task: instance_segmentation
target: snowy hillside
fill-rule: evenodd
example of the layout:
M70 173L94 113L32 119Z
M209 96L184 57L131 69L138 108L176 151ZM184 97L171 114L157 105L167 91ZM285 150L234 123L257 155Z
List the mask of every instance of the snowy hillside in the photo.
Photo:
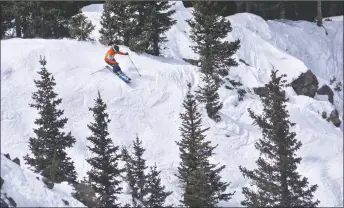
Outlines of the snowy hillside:
M179 153L175 141L180 139L178 128L180 124L179 114L182 109L182 101L187 90L186 84L189 80L195 88L200 82L198 68L181 60L185 58L196 58L190 47L189 28L184 20L191 18L191 9L185 9L180 2L176 2L176 18L178 22L167 34L168 40L164 54L167 58L139 55L129 51L130 56L142 75L138 75L127 56L119 56L118 60L122 68L132 79L132 84L127 85L110 72L101 72L90 75L104 66L103 57L108 48L97 43L85 43L69 40L14 39L1 41L1 153L10 153L12 157L22 157L29 152L28 147L29 137L33 135L34 121L38 113L27 105L32 102L31 93L36 90L32 79L40 78L36 72L40 67L38 61L41 55L47 58L47 68L55 77L57 84L55 90L63 100L60 106L68 119L67 130L71 130L77 141L74 147L67 151L75 162L80 179L84 177L89 167L85 160L89 155L86 138L90 133L86 126L92 119L92 114L87 109L93 105L98 89L108 106L108 112L112 121L109 127L110 135L116 145L130 146L137 133L142 140L148 165L155 163L162 172L162 181L169 191L175 191L168 199L168 203L178 204L181 192L175 175L179 161ZM288 81L294 80L309 69L317 76L320 88L323 84L329 85L329 80L334 76L343 83L343 20L323 22L329 34L325 35L324 29L318 27L313 23L301 21L296 22L266 21L255 15L242 13L227 17L232 21L233 31L227 40L241 39L241 46L236 56L250 65L241 64L230 71L231 78L242 82L246 90L250 89L251 93L246 94L243 101L238 101L237 92L223 87L220 92L224 105L221 114L223 121L215 123L207 118L203 108L204 125L211 128L207 137L215 144L219 144L213 162L227 165L222 175L225 181L231 182L230 191L237 191L232 200L221 204L225 206L239 206L242 199L241 188L250 184L241 175L237 166L242 165L250 169L254 168L258 154L254 147L254 142L261 137L260 130L253 126L246 108L260 113L262 107L257 95L254 94L252 88L264 85L269 79L272 64L283 73L287 74ZM297 123L293 129L303 144L299 153L303 158L299 171L309 178L310 183L320 185L315 196L321 201L320 206L343 206L343 122L339 128L321 118L321 113L325 111L328 115L335 107L339 112L339 119L343 114L343 92L334 92L334 106L320 95L313 98L297 95L291 87L286 90L290 100L288 104L292 122ZM84 8L84 12L98 28L102 8L98 4ZM29 206L61 206L53 201L42 204L32 202ZM7 174L2 158L1 177ZM129 198L124 195L120 200L129 203ZM31 186L18 176L18 182ZM93 34L96 39L99 35L96 30ZM30 196L29 191L27 196L22 195L23 200ZM124 52L129 50L125 47L120 47Z
M62 207L84 207L84 205L72 197L71 194L73 192L73 188L64 182L60 184L55 184L53 189L48 189L45 184L44 184L40 175L32 173L30 170L24 169L1 154L1 177L4 181L1 192L1 198L7 201L5 197L11 197L15 202L17 207L51 207L55 206Z

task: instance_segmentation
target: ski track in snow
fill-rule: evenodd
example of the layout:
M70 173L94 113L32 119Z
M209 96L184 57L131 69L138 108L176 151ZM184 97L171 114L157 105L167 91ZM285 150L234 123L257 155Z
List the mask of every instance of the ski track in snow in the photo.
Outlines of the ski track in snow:
M21 158L28 153L28 137L33 136L34 120L38 116L36 111L27 105L32 102L31 93L36 90L32 79L40 78L36 72L40 67L38 62L40 54L47 58L47 68L55 77L57 84L55 90L64 101L59 107L65 110L64 116L69 119L65 131L71 131L77 142L68 152L74 161L80 179L85 176L89 166L84 159L91 156L86 147L86 137L91 134L86 125L94 119L88 109L93 106L98 89L108 107L107 111L112 121L109 126L110 136L116 145L132 146L132 142L138 134L146 151L144 156L150 166L156 162L161 172L162 182L173 194L167 199L167 203L179 204L181 190L177 179L174 175L180 162L178 148L174 141L181 139L179 129L180 123L179 114L182 109L182 101L187 90L186 84L190 81L194 90L201 82L197 67L185 63L182 58L197 58L190 48L189 28L185 20L191 18L191 9L183 7L181 2L175 2L177 11L173 17L179 22L167 32L167 48L163 51L165 58L146 55L139 55L121 46L121 50L128 52L142 76L140 77L127 56L116 56L123 71L132 79L132 83L126 84L113 74L106 70L90 74L104 67L103 56L108 48L97 43L85 43L69 40L14 39L1 41L1 80L2 84L1 93L1 153L10 153L12 158L17 157ZM282 73L288 74L287 80L291 81L309 69L319 78L319 85L328 84L330 77L335 76L342 81L343 69L343 32L342 19L330 22L323 22L330 35L325 35L323 28L316 27L314 23L302 21L266 21L252 14L241 13L229 17L234 30L226 39L231 41L240 38L241 46L235 57L242 59L251 66L246 66L240 62L238 67L232 68L230 72L231 77L241 81L246 89L261 86L270 80L271 63ZM289 87L285 92L290 100L287 106L291 116L291 120L296 123L292 130L296 132L303 145L298 153L303 159L299 168L301 174L309 178L310 184L319 184L315 195L321 202L320 206L343 206L343 158L343 147L342 124L339 129L320 117L323 110L329 114L336 106L342 119L342 92L335 92L335 106L326 101L298 95ZM236 90L231 91L222 87L220 95L225 107L221 110L222 122L215 123L208 119L203 105L200 105L204 126L211 128L207 134L213 145L219 144L215 156L211 158L211 162L227 165L222 174L224 181L231 182L229 191L237 191L232 200L219 203L224 206L239 206L243 196L241 192L242 187L249 185L249 181L243 178L237 166L241 165L253 170L258 154L254 147L254 142L261 137L260 130L253 124L246 108L250 108L257 113L261 113L262 105L256 94L247 93L243 101L238 102ZM83 8L84 12L98 28L102 8L99 4ZM121 203L130 202L130 197L124 193L120 198ZM100 34L95 30L91 35L97 39ZM30 201L31 206L38 206L35 201ZM20 53L14 50L20 48Z

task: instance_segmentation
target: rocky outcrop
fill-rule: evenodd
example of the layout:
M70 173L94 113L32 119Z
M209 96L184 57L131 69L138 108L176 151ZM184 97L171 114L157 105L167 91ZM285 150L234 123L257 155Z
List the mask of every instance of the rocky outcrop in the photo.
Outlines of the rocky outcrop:
M11 161L13 161L13 162L20 166L20 161L18 157L17 157Z
M322 95L328 95L328 98L329 102L333 104L333 100L334 102L333 98L334 94L331 88L327 85L323 85L322 87L318 89L317 94Z
M339 127L341 123L341 121L340 121L338 112L336 109L332 111L329 117L329 120L337 127Z
M305 73L302 73L298 78L291 83L291 85L294 90L297 94L298 95L303 95L308 96L313 98L315 95L317 91L318 87L318 81L315 75L309 70Z
M9 154L7 153L3 155L10 160L11 160L11 158Z

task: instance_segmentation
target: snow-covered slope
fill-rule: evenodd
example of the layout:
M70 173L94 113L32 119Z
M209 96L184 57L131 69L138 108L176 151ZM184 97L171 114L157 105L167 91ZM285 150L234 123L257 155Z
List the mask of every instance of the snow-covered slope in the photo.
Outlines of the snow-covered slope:
M41 176L19 166L1 154L1 177L4 181L1 190L1 198L4 198L6 202L6 197L11 197L15 202L18 207L55 207L84 207L84 205L72 197L70 193L74 192L73 188L64 182L60 184L55 184L53 189L48 189L42 180Z
M189 27L183 20L191 18L191 9L185 9L180 2L176 2L177 13L174 15L178 22L167 34L168 40L164 53L167 58L139 55L129 51L132 59L142 75L138 75L127 56L117 57L121 67L132 79L132 85L127 85L109 72L89 74L104 67L103 56L108 48L97 43L85 43L68 40L12 39L1 42L1 143L1 152L8 152L15 157L23 157L28 151L28 141L34 126L33 122L37 115L36 110L27 106L31 101L31 93L36 90L32 79L40 78L36 72L40 67L38 62L40 54L48 60L47 69L54 75L57 82L56 91L63 100L60 107L65 110L65 116L69 118L66 130L71 130L77 141L74 147L67 151L76 163L79 178L84 177L89 166L84 159L88 157L86 138L90 133L86 126L93 118L87 108L93 105L98 89L108 106L108 111L112 122L109 128L111 137L116 145L130 145L138 132L146 151L145 157L149 166L155 162L162 173L162 181L173 193L168 199L168 203L178 204L181 191L175 174L179 163L178 150L175 141L180 139L178 128L180 124L179 115L182 109L182 101L186 91L186 84L189 80L195 88L200 81L197 67L184 63L181 58L194 58L195 54L190 50ZM241 47L236 57L242 59L251 66L242 64L232 69L230 75L232 79L240 80L247 89L265 84L269 79L272 64L282 72L287 74L289 82L309 69L318 77L320 84L327 83L334 76L342 82L343 68L343 47L343 21L326 21L325 26L330 34L326 36L323 28L317 27L312 23L302 21L296 22L265 21L253 14L237 14L229 17L232 22L233 30L227 40L241 39ZM292 88L287 88L287 95L290 99L288 106L292 121L297 124L293 129L304 145L298 154L304 158L299 169L301 173L309 178L311 184L319 184L316 196L321 202L320 206L343 206L343 138L341 129L321 118L321 114L324 110L328 115L336 106L342 119L342 92L335 95L335 106L326 101L296 95ZM248 92L243 101L238 102L237 93L223 88L220 93L224 106L221 112L224 121L216 124L204 116L204 126L211 127L208 138L215 144L219 144L212 161L227 165L222 175L225 181L232 182L230 190L237 190L231 201L220 203L225 206L239 206L242 199L241 188L250 184L239 172L238 166L243 165L250 169L254 168L258 153L254 148L254 142L261 137L260 132L248 116L247 107L260 113L262 107L257 95ZM99 27L101 6L93 5L85 8L84 13ZM127 196L123 196L120 200L129 202ZM96 39L100 35L95 31L93 35ZM125 47L120 47L124 52L129 50ZM325 51L320 54L319 48Z

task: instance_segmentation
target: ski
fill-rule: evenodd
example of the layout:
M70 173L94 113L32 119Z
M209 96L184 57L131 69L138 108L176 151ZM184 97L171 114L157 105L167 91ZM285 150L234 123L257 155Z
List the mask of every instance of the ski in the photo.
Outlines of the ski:
M129 82L130 84L131 79L132 78L130 78L125 74L123 72L118 74L114 73L115 74L122 80L128 84ZM105 67L113 73L112 69L110 68L112 67L107 66Z

